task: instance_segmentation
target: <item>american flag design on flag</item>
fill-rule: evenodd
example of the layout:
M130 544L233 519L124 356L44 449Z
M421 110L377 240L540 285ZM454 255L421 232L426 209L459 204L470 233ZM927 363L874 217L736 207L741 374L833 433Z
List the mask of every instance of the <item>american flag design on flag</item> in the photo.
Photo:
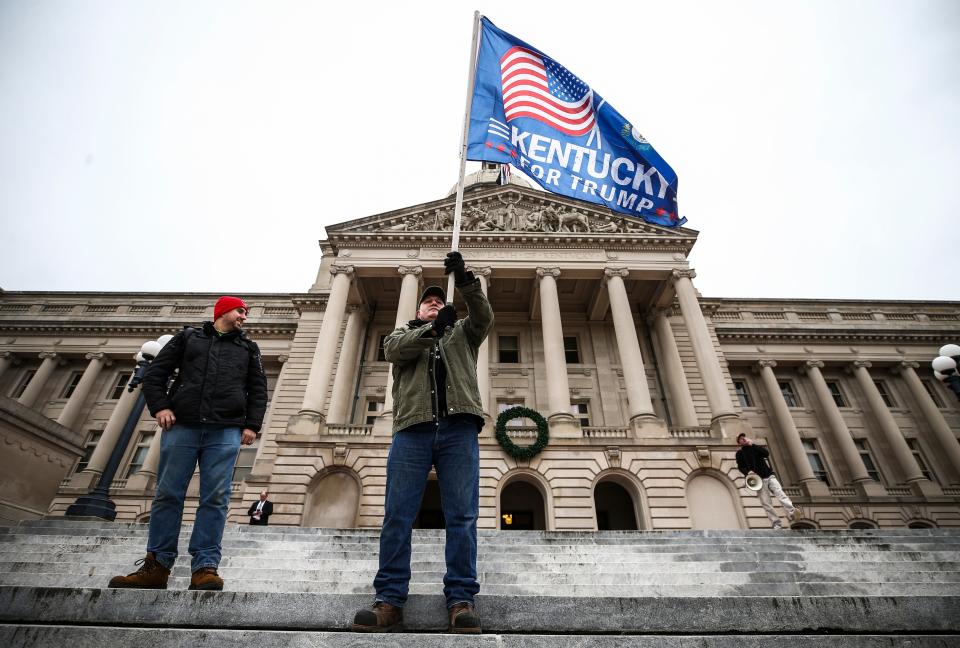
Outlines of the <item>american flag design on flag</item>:
M516 46L509 49L500 60L503 103L507 121L520 117L529 117L542 122L568 135L580 136L592 131L596 122L592 104L593 94L585 83L554 61L526 48Z

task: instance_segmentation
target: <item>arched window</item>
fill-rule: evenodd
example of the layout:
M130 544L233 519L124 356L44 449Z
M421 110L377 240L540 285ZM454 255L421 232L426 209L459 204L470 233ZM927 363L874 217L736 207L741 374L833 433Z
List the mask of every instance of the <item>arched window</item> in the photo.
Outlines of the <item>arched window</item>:
M544 498L539 488L523 479L516 479L505 485L500 494L500 513L499 528L505 530L543 530L547 529L546 508Z
M686 491L692 526L693 529L739 529L743 526L737 504L729 487L718 476L705 472L701 472L693 475L687 483Z
M359 508L360 490L360 482L354 473L342 470L334 470L322 475L308 489L304 510L302 527L351 528L356 526L356 520Z
M639 529L636 512L636 503L628 490L614 480L606 479L597 483L594 489L594 498L597 521L597 529L601 531L608 530L635 530Z
M859 530L876 529L877 527L876 523L868 520L855 520L849 523L848 528L854 530Z
M937 528L935 524L929 521L923 520L912 520L907 523L907 527L911 529L932 529Z

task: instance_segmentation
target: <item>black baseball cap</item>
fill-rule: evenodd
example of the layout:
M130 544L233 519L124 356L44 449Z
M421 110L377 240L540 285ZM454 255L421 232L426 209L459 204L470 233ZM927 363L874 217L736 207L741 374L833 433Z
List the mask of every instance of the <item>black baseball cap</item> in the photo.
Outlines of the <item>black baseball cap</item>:
M418 305L423 303L423 302L427 297L434 296L439 297L446 305L446 300L445 291L441 287L433 285L435 286L430 286L425 289L420 298Z

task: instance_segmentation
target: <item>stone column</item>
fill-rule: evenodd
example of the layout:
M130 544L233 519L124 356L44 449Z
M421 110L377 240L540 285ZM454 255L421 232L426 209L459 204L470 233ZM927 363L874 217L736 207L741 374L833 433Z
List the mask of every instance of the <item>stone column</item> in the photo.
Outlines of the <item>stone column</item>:
M480 392L485 421L489 422L492 418L490 403L489 341L489 336L486 337L478 350L477 371L478 388ZM491 274L491 267L471 267L470 269L480 280L483 293L486 296L488 292L488 279Z
M363 307L359 305L348 306L349 314L336 370L330 404L327 416L327 422L341 424L349 423L348 419L356 381L359 349L364 331L365 312Z
M157 426L146 456L144 462L139 471L129 478L126 485L130 489L136 489L146 491L155 488L158 468L161 443L161 436L164 430L159 426Z
M690 392L672 328L668 318L668 310L660 309L654 315L653 319L654 333L657 344L658 356L666 382L666 386L670 397L675 423L678 427L697 427L699 423L695 407Z
M38 357L42 359L42 363L19 398L17 399L19 403L27 407L32 407L39 395L41 391L60 362L58 354L54 352L41 352Z
M873 480L869 475L860 454L821 372L824 362L817 360L810 360L802 367L813 386L819 405L827 420L828 425L840 449L850 473L851 481L855 484L874 484ZM885 493L877 492L868 494L880 495Z
M820 482L814 475L800 437L786 403L773 370L777 363L773 360L760 360L757 364L774 416L780 439L784 444L800 483L806 486Z
M114 447L117 443L124 426L136 402L140 388L136 387L132 392L125 388L117 402L94 450L85 470L75 475L71 480L71 486L86 488L91 488L104 470Z
M723 420L739 420L723 377L721 366L695 290L691 281L696 275L693 270L674 270L672 276L676 293L684 320L688 330L697 364L702 378L712 417L712 424L722 436L735 436L741 426L733 425L727 430Z
M82 408L86 402L92 388L103 366L109 366L110 362L104 353L89 353L84 356L89 362L81 378L57 420L57 422L66 427L72 428Z
M399 266L397 272L403 276L395 321L395 329L405 324L410 320L414 319L418 304L420 281L422 266ZM390 434L392 425L393 409L392 389L393 385L392 364L388 368L384 405L384 410L380 417L387 422L380 425L382 431L383 425L387 424L385 433Z
M869 361L857 360L852 364L852 370L868 402L870 408L876 417L880 427L888 444L893 451L901 470L905 483L912 484L920 482L930 483L924 476L897 424L882 398L868 370L873 365Z
M562 438L578 438L582 436L578 420L570 413L569 384L563 342L563 335L556 278L561 274L559 268L542 268L537 268L542 326L543 346L548 397L548 419L551 436Z
M0 378L5 373L8 368L16 363L16 357L12 352L8 351L0 351Z
M628 270L620 268L606 268L604 270L622 371L628 399L628 410L631 426L636 434L646 436L663 434L667 432L665 424L654 413L635 323L623 279L629 274Z
M289 419L287 431L293 434L312 435L319 434L324 420L323 408L326 404L327 392L330 386L337 349L337 342L345 310L354 269L353 266L334 266L329 269L333 279L314 355L300 412Z
M956 473L960 474L960 444L936 405L923 385L916 372L919 364L915 362L901 362L898 368L914 399L919 405L924 417L933 430L946 457Z

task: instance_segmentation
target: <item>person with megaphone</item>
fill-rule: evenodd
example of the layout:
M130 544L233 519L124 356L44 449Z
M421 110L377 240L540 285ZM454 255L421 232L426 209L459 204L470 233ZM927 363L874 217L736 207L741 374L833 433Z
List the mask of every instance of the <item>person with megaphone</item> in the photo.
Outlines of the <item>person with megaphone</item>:
M744 432L737 436L737 443L740 448L736 454L737 467L745 477L747 488L757 493L764 509L774 529L783 529L779 514L774 509L771 498L771 494L778 499L786 512L788 519L792 522L801 516L800 507L796 507L784 492L780 483L768 462L769 452L766 448L755 444Z

